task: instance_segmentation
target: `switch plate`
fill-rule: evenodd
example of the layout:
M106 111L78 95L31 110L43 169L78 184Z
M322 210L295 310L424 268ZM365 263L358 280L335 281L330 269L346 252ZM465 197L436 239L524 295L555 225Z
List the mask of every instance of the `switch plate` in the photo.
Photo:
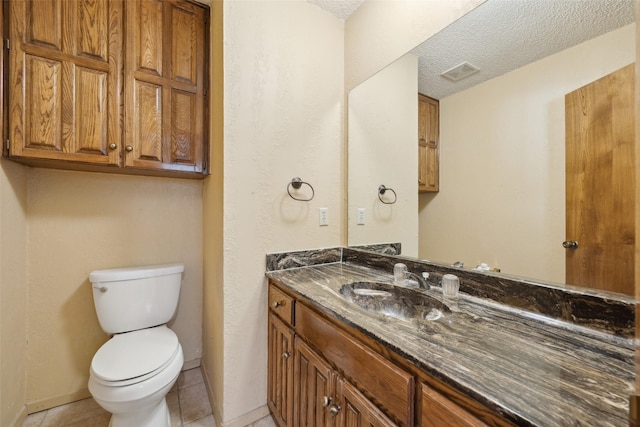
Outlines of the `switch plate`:
M357 213L357 225L364 225L365 223L365 209L363 208L358 208Z
M322 226L328 226L329 221L328 218L328 208L319 208L319 225Z

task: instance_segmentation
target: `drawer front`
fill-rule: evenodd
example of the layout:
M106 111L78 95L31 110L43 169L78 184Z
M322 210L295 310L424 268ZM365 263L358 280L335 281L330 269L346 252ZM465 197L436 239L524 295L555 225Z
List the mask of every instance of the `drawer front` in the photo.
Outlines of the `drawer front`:
M289 325L293 325L294 317L294 310L295 300L277 288L273 285L270 285L268 299L270 309L280 317L285 322Z
M421 393L422 414L421 427L481 427L486 425L458 405L424 384L422 384Z
M323 356L339 370L343 372L347 379L362 389L367 390L367 397L371 400L396 422L401 425L408 426L413 426L414 381L413 376L383 358L303 305L298 303L295 314L296 332L322 352Z

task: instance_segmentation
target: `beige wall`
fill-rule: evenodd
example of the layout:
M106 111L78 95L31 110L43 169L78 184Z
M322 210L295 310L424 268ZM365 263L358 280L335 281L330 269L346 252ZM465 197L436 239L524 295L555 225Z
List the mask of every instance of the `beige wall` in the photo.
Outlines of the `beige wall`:
M27 401L31 412L86 395L90 362L95 352L108 336L101 331L96 317L88 275L92 270L117 267L174 262L184 262L185 269L177 315L170 325L177 334L183 348L186 362L201 356L202 294L202 181L49 170L33 168L28 173L28 322Z
M345 29L345 84L348 90L353 88L386 66L399 58L436 33L486 0L431 0L427 1L401 0L388 1L380 0L366 0L348 20Z
M406 55L349 92L348 168L349 172L348 193L348 240L350 245L396 242L402 243L402 254L418 257L418 206L417 191L418 162L416 154L418 135L418 108L417 95L418 91L417 56ZM379 200L377 189L382 183L396 191L397 201L393 204L384 204ZM357 208L365 208L365 225L357 225ZM387 202L394 196L389 192L382 197Z
M25 415L27 360L26 334L27 329L27 172L23 166L1 159L0 164L0 426L11 426Z
M505 273L564 283L565 252L560 243L565 239L564 120L564 96L563 95L635 61L635 25L632 24L447 98L440 100L441 125L440 192L434 195L421 195L420 200L420 257L449 263L459 260L472 267L483 261L499 268Z
M210 310L221 309L211 298L224 297L223 337L216 336L220 325L213 325L205 338L205 348L222 354L223 364L219 355L204 355L211 388L216 392L214 407L222 425L243 425L266 413L266 351L267 347L265 253L340 245L342 231L343 69L343 53L344 23L333 16L302 0L291 1L229 1L224 3L224 208L222 289L208 289L222 285L215 277L219 254L214 246L205 252L207 275L205 317L217 323L221 318ZM311 183L315 189L315 198L309 202L293 201L286 193L287 184L295 175ZM205 213L205 229L215 237L219 232L215 210L220 208L218 199L204 202L213 211ZM220 176L207 183L206 198L215 197L221 183ZM321 228L317 220L319 207L329 208L329 225ZM224 372L209 372L220 368Z

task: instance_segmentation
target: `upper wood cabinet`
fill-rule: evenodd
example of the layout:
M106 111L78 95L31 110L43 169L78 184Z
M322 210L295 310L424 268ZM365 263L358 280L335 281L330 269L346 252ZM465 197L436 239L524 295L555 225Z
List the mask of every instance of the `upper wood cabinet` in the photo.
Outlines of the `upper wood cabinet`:
M12 159L32 165L61 168L200 178L207 174L208 142L207 84L208 80L208 7L194 2L181 0L42 0L42 1L10 1L9 114L8 144L3 152Z
M439 191L439 101L422 94L418 94L419 105L418 130L419 139L418 143L419 159L419 172L418 183L420 192L435 192Z

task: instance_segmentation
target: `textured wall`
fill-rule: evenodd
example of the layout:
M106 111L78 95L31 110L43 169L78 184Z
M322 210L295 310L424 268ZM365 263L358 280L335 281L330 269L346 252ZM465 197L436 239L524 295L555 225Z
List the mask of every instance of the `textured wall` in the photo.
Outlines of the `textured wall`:
M202 181L35 169L29 169L28 188L28 278L29 282L27 396L30 412L86 394L90 362L95 352L108 337L100 329L95 312L88 275L92 270L119 267L172 262L182 262L186 265L176 319L170 325L182 343L186 362L201 356L202 288Z
M222 395L215 395L217 411L225 423L241 423L239 418L262 412L266 403L266 351L267 347L265 253L340 245L343 228L342 224L343 78L343 22L306 1L291 1L233 1L224 3L224 266L224 335L222 347L215 349L224 353L224 373L214 373L216 384L208 384L215 390L223 389ZM296 175L315 186L315 198L310 202L297 202L288 197L286 190L287 184ZM321 206L329 208L329 226L319 227L318 210ZM211 349L217 341L208 335L204 346ZM216 221L206 214L205 221ZM206 252L207 263L212 262Z
M352 90L349 95L348 168L349 172L348 195L348 240L350 245L372 244L386 242L401 242L402 255L418 257L418 186L417 182L418 170L417 144L418 136L418 94L417 57L406 55ZM396 190L397 200L395 204L383 204L378 198L378 187L381 183ZM357 225L357 208L365 208L365 225ZM389 192L382 197L387 202L394 196Z
M434 195L422 195L420 199L420 257L449 263L460 260L472 267L482 262L499 267L506 273L559 282L565 282L565 251L560 244L565 238L565 160L564 95L599 78L635 61L635 25L632 24L441 100L441 191Z
M27 320L27 168L2 158L0 162L0 426L11 426L22 415L26 397L27 349L26 344Z

